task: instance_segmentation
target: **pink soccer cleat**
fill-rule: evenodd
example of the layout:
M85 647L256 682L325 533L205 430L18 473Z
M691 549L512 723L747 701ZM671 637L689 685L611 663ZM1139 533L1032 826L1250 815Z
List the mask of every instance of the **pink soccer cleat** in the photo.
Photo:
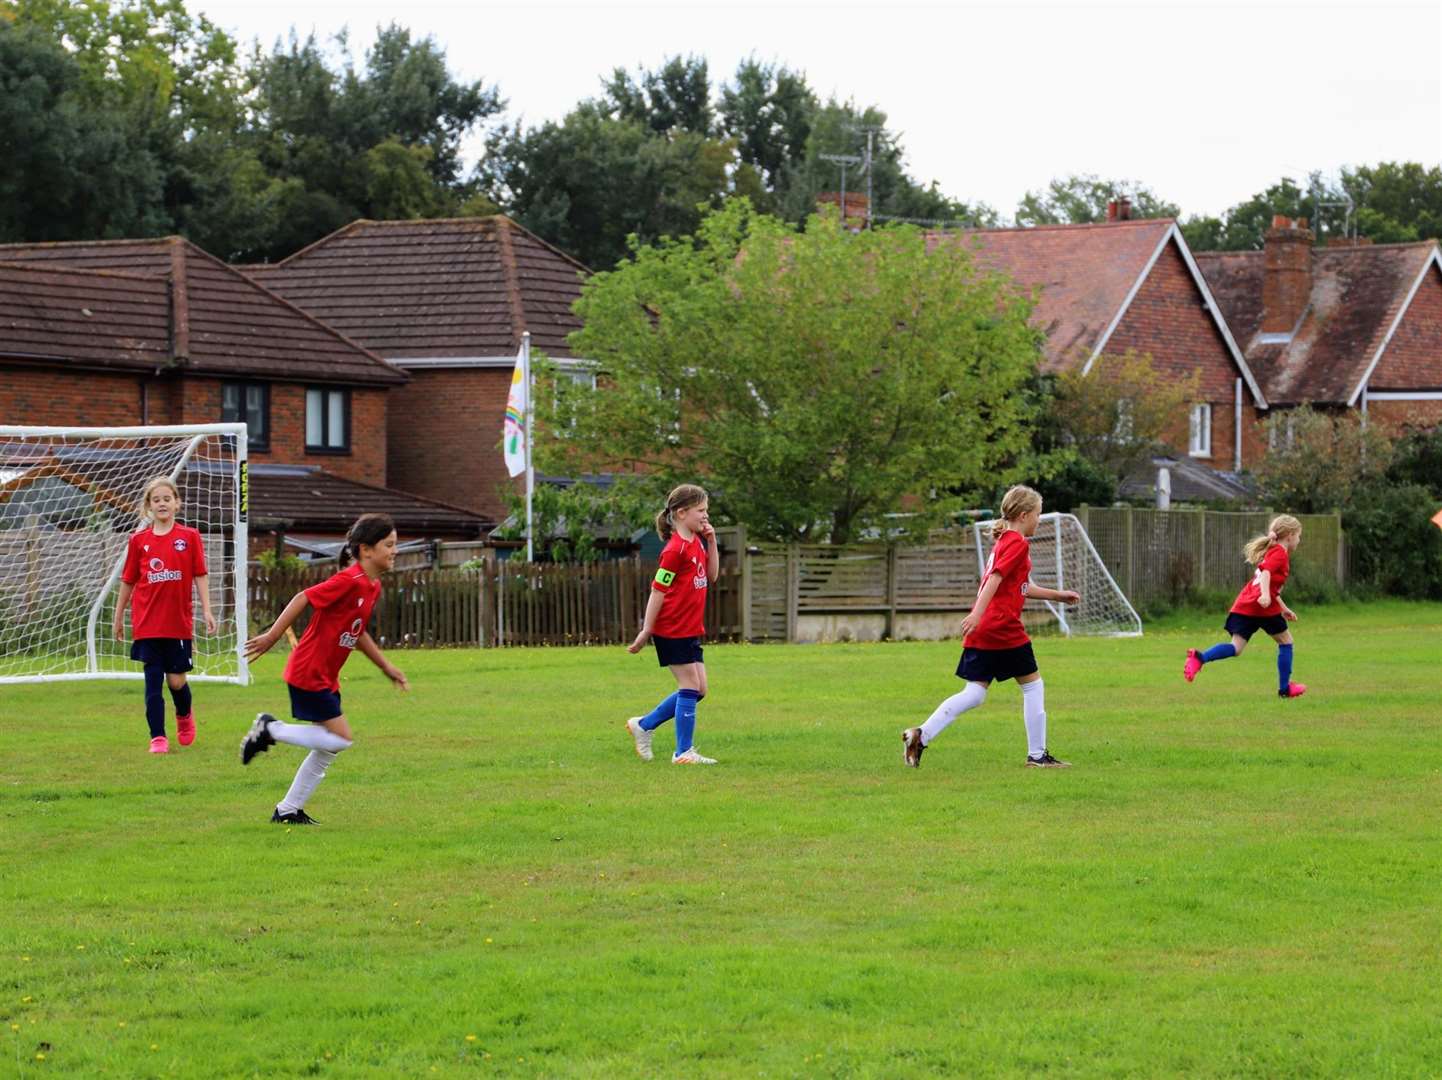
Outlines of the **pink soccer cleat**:
M192 709L192 712L183 716L176 716L177 737L181 746L189 746L195 741L196 727Z
M1288 688L1285 691L1281 690L1278 691L1280 697L1285 698L1294 698L1302 696L1307 690L1307 685L1294 682L1289 682Z
M1192 682L1203 666L1203 662L1195 649L1188 649L1183 671L1186 681Z
M169 752L169 743L167 737L162 735L150 739L149 752L153 754L165 754Z

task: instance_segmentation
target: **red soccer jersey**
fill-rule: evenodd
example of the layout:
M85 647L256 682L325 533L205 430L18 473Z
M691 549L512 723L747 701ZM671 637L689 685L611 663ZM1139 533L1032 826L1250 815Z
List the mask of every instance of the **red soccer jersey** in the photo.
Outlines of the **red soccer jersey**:
M1007 529L993 547L981 579L982 587L993 574L1001 575L1002 580L976 628L964 641L964 647L993 650L1010 649L1026 644L1030 641L1020 617L1028 586L1031 567L1029 543L1018 531Z
M131 606L132 640L160 638L169 639L193 639L193 579L207 574L202 538L195 529L176 523L165 535L156 535L150 526L131 536L121 579L133 587Z
M1251 580L1242 588L1230 610L1235 613L1259 618L1280 615L1282 610L1280 599L1280 592L1289 575L1290 557L1287 548L1280 544L1274 544L1264 554ZM1271 606L1263 608L1259 603L1260 591L1259 576L1263 570L1270 572L1269 592L1271 596Z
M679 533L673 533L663 549L658 570L651 588L664 594L665 598L653 632L658 636L670 638L701 637L704 633L704 610L707 585L707 549L699 534L688 541L682 539Z
M289 657L284 674L285 681L298 689L314 691L324 690L339 691L338 674L365 631L373 609L382 591L381 582L370 579L359 564L353 564L304 591L313 609L310 621L297 646Z

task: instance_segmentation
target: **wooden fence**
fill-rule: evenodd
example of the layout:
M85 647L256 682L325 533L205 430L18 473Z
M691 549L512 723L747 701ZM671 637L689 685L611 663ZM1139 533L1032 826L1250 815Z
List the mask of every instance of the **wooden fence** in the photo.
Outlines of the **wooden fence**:
M971 529L939 533L926 546L749 544L744 529L721 530L722 573L708 590L705 623L712 640L791 641L844 637L942 636L952 632L977 592L979 552ZM445 565L398 570L386 576L371 633L387 647L606 644L630 643L640 626L657 563L636 558L575 565L532 564L500 559L488 548L476 570ZM1109 572L1134 606L1181 596L1195 589L1232 591L1252 574L1240 553L1245 540L1264 532L1271 514L1082 507L1076 513ZM1294 560L1294 579L1345 581L1347 558L1338 515L1303 515L1304 541ZM280 572L250 567L250 606L253 631L267 626L296 592L335 571L333 562L314 569Z

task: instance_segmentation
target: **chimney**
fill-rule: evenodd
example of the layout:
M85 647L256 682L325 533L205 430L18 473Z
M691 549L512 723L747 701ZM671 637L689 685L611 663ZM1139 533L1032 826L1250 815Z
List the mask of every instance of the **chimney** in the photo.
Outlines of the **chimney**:
M1130 200L1124 196L1108 201L1106 221L1111 222L1126 221L1131 220L1131 207Z
M1264 237L1263 320L1260 330L1264 333L1291 334L1310 302L1311 282L1311 259L1314 234L1307 227L1307 219L1301 218L1294 221L1282 215L1276 215Z
M853 230L859 230L866 226L868 215L868 201L866 195L861 192L846 191L845 195L844 226ZM829 205L840 207L841 194L837 192L823 192L817 196L818 207Z

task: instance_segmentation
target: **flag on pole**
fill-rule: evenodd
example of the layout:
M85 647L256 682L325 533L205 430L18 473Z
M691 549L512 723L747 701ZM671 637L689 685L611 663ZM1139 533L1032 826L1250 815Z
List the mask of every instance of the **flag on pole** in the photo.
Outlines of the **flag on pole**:
M503 446L505 462L509 476L514 477L521 475L527 469L526 425L528 382L523 348L517 356L507 403L503 432Z

